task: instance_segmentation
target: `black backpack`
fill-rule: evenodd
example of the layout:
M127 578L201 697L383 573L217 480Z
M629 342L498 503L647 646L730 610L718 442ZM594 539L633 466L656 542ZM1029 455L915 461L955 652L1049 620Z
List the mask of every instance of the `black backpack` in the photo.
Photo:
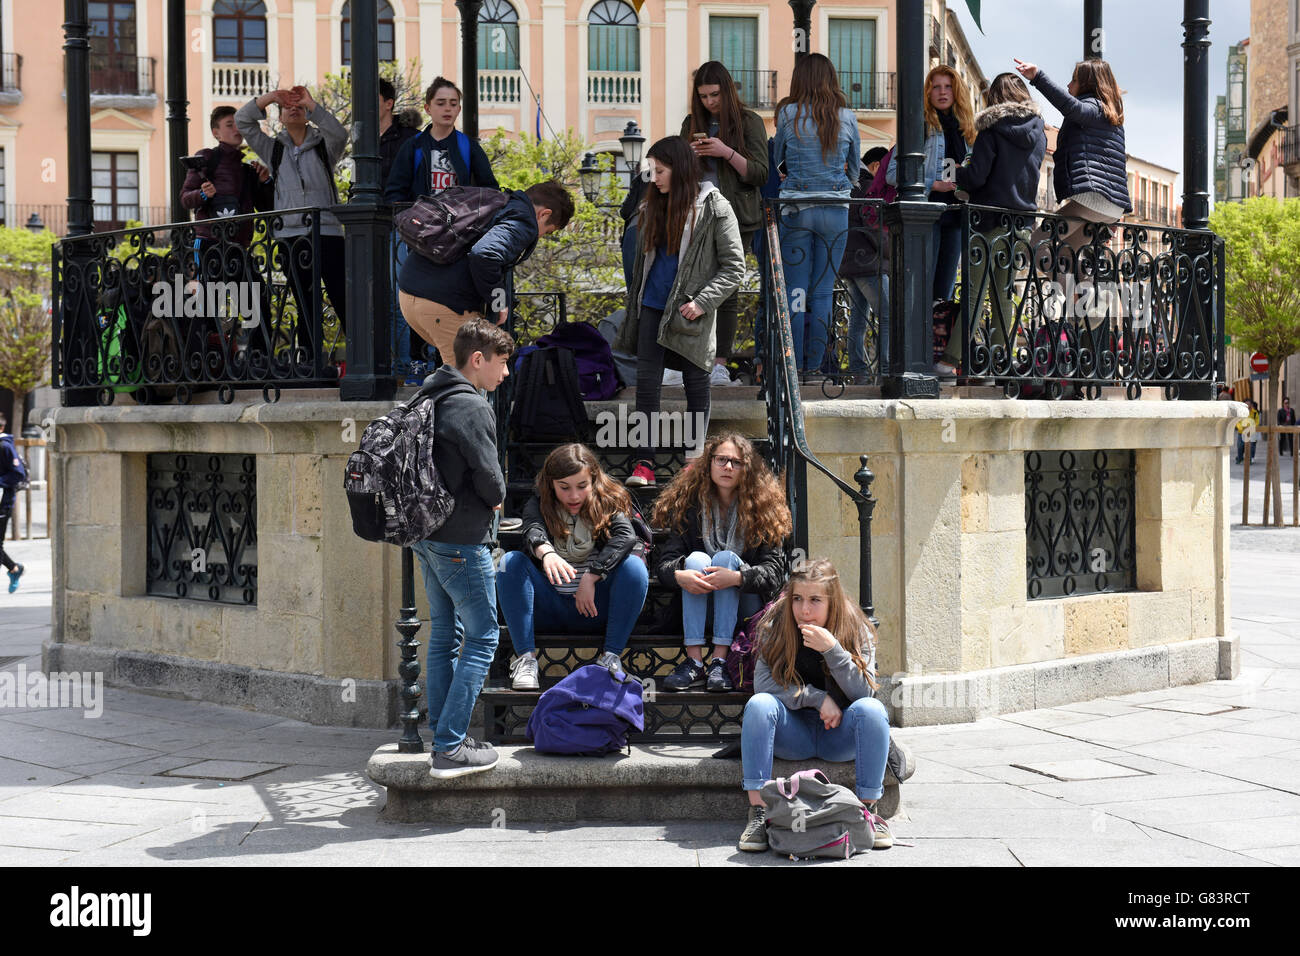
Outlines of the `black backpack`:
M454 186L434 196L422 196L414 205L394 214L394 225L401 239L415 252L436 264L444 265L459 260L487 232L496 216L507 204L510 195L493 188Z
M529 441L589 441L590 425L583 399L574 353L568 348L552 346L534 349L523 356L518 372L510 423L518 439Z

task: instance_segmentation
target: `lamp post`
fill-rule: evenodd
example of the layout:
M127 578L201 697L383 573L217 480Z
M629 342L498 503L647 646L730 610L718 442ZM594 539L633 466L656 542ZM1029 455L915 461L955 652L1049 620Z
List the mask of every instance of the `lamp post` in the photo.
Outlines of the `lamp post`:
M628 170L630 187L631 179L639 171L645 139L635 121L628 121L623 134L619 139L625 164Z
M45 230L45 225L39 213L33 212L29 217L25 224L26 229L34 233L39 233Z
M582 190L588 202L596 205L599 192L600 169L593 152L585 152L579 171L580 181Z

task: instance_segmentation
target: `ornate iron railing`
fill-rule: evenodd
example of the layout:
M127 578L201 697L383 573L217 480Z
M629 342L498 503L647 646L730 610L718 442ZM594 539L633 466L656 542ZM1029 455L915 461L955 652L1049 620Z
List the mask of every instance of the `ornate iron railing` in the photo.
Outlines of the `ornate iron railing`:
M154 454L148 455L147 482L147 594L246 605L257 604L256 457L252 455Z
M962 211L963 225L959 321L950 338L947 355L965 381L979 378L1002 385L1009 396L1019 395L1026 386L1040 387L1045 398L1059 398L1076 388L1086 397L1099 398L1103 385L1126 386L1130 397L1138 397L1143 387L1163 387L1167 397L1209 398L1223 357L1223 327L1218 317L1216 275L1220 247L1212 233L1121 222L1113 227L1052 215L967 205Z
M15 53L2 53L0 57L0 91L21 91L21 76L22 56Z
M90 73L90 92L97 95L149 95L155 93L154 78L154 58L137 56L130 54L104 52L98 53L92 52L89 57Z
M1135 465L1133 451L1027 452L1025 458L1027 561L1027 595L1030 600L1136 589Z
M261 388L267 400L277 400L281 388L321 385L338 381L334 355L342 355L343 329L332 309L326 309L321 279L319 209L299 209L63 238L53 249L53 384L110 405L118 393L128 393L141 402L171 399L186 403L197 389L216 388L223 404L233 401L235 388ZM285 228L306 233L287 236Z
M839 77L841 86L848 99L848 108L854 110L894 110L896 106L895 84L897 75L892 72L840 72Z

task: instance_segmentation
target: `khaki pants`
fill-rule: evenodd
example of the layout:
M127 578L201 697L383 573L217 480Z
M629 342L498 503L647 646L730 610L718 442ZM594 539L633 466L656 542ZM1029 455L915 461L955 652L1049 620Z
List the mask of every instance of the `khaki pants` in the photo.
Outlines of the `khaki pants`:
M455 365L453 346L455 337L461 326L470 320L482 317L476 312L458 313L445 306L427 299L416 297L399 290L399 304L403 318L421 337L437 349L443 363Z

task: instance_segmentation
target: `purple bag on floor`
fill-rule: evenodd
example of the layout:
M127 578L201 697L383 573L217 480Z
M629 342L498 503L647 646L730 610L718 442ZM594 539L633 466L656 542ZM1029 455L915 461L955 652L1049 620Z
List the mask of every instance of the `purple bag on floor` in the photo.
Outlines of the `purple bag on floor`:
M644 727L643 687L640 682L625 675L620 679L604 666L591 664L579 668L542 694L528 721L526 734L538 753L581 755L601 755L627 747L627 735L630 730L642 731Z
M583 400L594 401L611 399L623 386L618 375L609 343L595 327L585 322L566 322L559 322L551 332L537 339L536 348L557 347L567 349L573 353Z
M774 599L752 615L742 620L739 624L730 649L724 661L724 666L735 688L740 691L753 692L755 663L758 651L757 630L758 623L775 602Z

